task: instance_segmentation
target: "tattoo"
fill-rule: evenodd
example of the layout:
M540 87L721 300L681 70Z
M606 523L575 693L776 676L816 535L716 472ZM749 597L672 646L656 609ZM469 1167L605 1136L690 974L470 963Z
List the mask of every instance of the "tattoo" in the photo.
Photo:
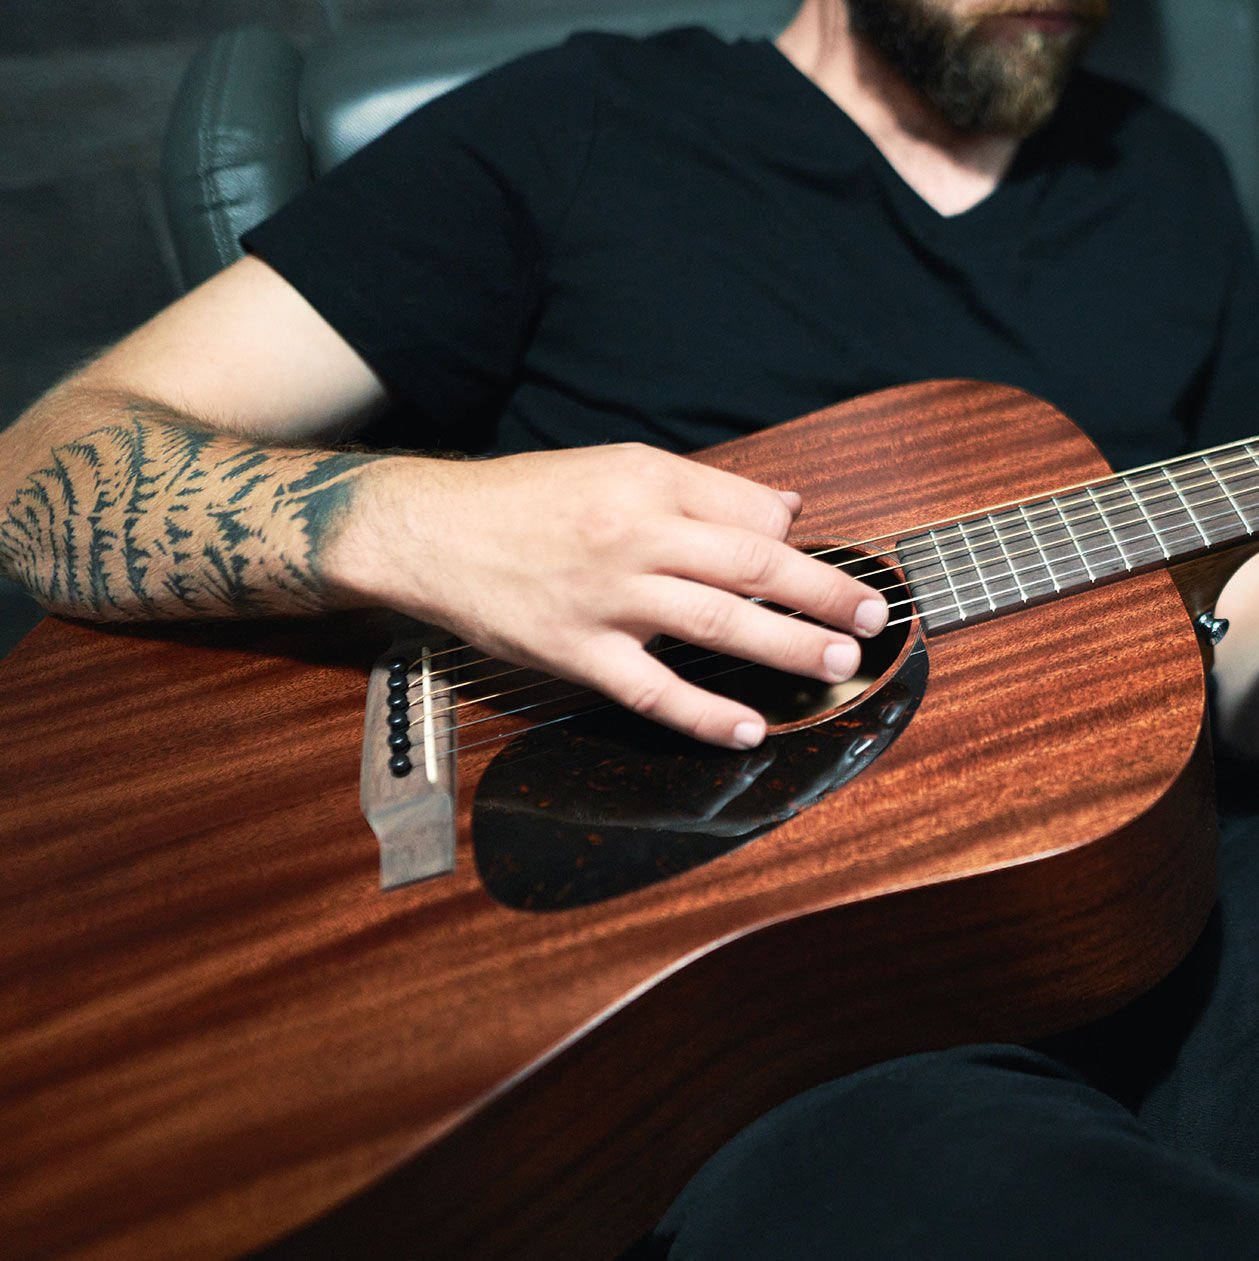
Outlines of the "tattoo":
M135 407L127 420L104 427L52 451L49 465L33 474L0 516L0 564L44 603L67 613L107 618L249 615L320 610L327 607L327 592L320 566L324 545L350 503L355 472L381 455L367 452L300 452L241 445L235 438L183 426Z

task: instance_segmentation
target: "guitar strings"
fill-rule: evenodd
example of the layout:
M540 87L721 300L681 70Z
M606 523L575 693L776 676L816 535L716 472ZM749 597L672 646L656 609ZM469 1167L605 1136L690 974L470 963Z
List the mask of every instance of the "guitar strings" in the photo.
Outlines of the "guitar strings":
M1253 455L1246 450L1241 457L1228 460L1218 467L1211 466L1209 459L1212 451L1184 457L1166 464L1145 466L1160 476L1161 480L1151 478L1142 483L1134 481L1132 473L1118 477L1104 477L1061 490L1050 496L1011 502L1010 507L1017 508L1029 527L1038 518L1043 520L1056 515L1059 521L1049 529L1065 531L1065 542L1075 550L1083 564L1083 569L1069 571L1064 577L1069 584L1082 575L1088 583L1096 580L1088 563L1088 555L1116 551L1127 570L1133 568L1120 541L1109 527L1080 534L1072 529L1073 521L1067 513L1078 505L1057 502L1058 496L1069 492L1084 492L1089 500L1078 503L1086 515L1095 519L1104 496L1127 495L1133 508L1140 512L1150 526L1156 542L1160 543L1159 549L1137 557L1135 564L1140 565L1148 560L1169 559L1166 549L1162 548L1154 522L1167 516L1187 516L1180 528L1195 528L1202 535L1204 544L1209 542L1202 528L1204 520L1198 517L1184 495L1184 491L1195 491L1214 483L1225 492L1198 506L1228 503L1230 509L1226 514L1205 518L1205 524L1235 515L1249 532L1249 524L1225 484L1218 475L1218 469L1240 464L1246 465L1246 471L1253 474L1257 471ZM945 579L956 596L949 602L966 621L966 615L961 591L974 587L983 587L981 599L987 600L991 612L997 612L992 596L1017 595L1025 604L1027 599L1019 580L1020 576L1044 569L1058 590L1056 578L1034 529L1026 528L1021 532L1036 543L1035 549L1010 553L1007 543L1021 541L1016 533L1003 538L993 521L986 522L993 535L993 539L976 542L965 538L965 524L978 524L980 528L998 509L991 509L968 517L959 516L937 524L957 527L963 536L963 547L945 552L933 538L939 564L938 572L918 575L918 581L923 583ZM982 577L981 567L984 552L1000 553L1015 581L1015 587L996 590ZM435 716L443 716L458 708L474 703L482 704L543 685L558 683L555 679L545 678L489 696L478 696L446 706ZM917 532L908 536L904 534L876 536L862 543L839 545L814 553L819 558L854 546L861 547L887 539L900 542L901 550L935 527L918 527ZM471 721L467 726L513 715L585 694L595 698L600 694L584 689ZM967 556L980 576L979 580L959 585L953 583L947 560L959 556ZM1168 471L1173 465L1194 462L1199 473L1204 462L1209 479L1177 485ZM456 690L460 687L527 672L517 667L508 667L496 674L452 685L439 690L438 695ZM866 553L835 567L843 570L851 570L897 550L893 547L879 553ZM753 667L754 663L737 662L726 669L694 677L693 682L703 682L726 674ZM1079 543L1102 533L1109 533L1112 541L1105 547L1085 550ZM1178 498L1181 506L1151 515L1146 509L1147 505ZM1040 556L1040 562L1033 567L1019 569L1009 562L1034 553ZM457 645L430 653L430 660L463 652L467 645ZM703 654L703 650L684 643L677 643L657 654L662 657L672 652L689 650ZM1158 484L1160 493L1148 500L1139 501L1134 493ZM692 667L708 660L726 658L725 654L708 653L685 663ZM926 603L941 593L931 593L920 601L923 616L928 617L939 610L928 611ZM575 716L567 713L528 728L548 726ZM889 592L902 588L913 593L907 580L900 580L886 588ZM913 606L913 598L889 603L889 609ZM460 668L491 662L493 658L485 657L461 664ZM888 621L888 628L913 621L912 616ZM1244 441L1214 449L1220 451L1246 447ZM1047 547L1062 546L1064 541L1047 541ZM454 671L445 669L430 677L441 677ZM606 702L594 708L610 707L614 702ZM593 708L585 707L579 712L586 713L593 712ZM938 561L932 558L926 562L934 567ZM862 576L873 574L874 570L869 569ZM785 616L800 616L796 613L787 612ZM1077 515L1073 522L1078 523L1082 517ZM1138 468L1134 473L1146 471Z
M464 722L460 728L464 730L482 723L518 715L548 705L552 705L586 696L596 700L599 694L587 689L578 689L542 699L510 710L502 711ZM558 679L546 678L489 696L478 696L446 706L433 717L445 717L460 708L473 704L482 704L540 686L561 683ZM754 663L737 661L724 669L690 677L690 682L701 683L732 673L754 668ZM575 717L582 713L589 713L612 706L613 702L605 702L594 707L584 706L579 710L560 715L540 723L531 724L526 730L533 730L540 726L549 726ZM722 659L731 660L723 654L708 653L692 659L687 665L694 667L708 660ZM1065 575L1069 582L1078 577L1085 577L1090 583L1094 577L1086 565L1083 569L1078 569ZM1025 600L1021 588L1017 586L996 592L998 596L1017 594ZM465 747L471 749L485 743L491 743L507 739L511 735L501 735L486 741L479 741ZM1161 559L1161 553L1149 552L1147 556L1138 558L1138 565L1148 559ZM691 645L676 644L673 649L704 652ZM889 626L901 625L913 620L913 616L889 622ZM923 601L922 615L928 618L940 610L929 610ZM951 603L965 619L965 612L960 602L954 599ZM485 682L481 679L468 682ZM990 591L986 594L991 597Z
M591 714L622 707L592 689L579 689L553 699L554 701L571 700L585 696L598 702L539 722L533 722L517 731L500 734L466 744L460 741L458 749L465 752L484 746L504 743L513 738ZM542 701L458 724L460 732L489 721L515 716L554 702ZM698 676L689 681L702 683L750 668L754 665L748 662L737 662L728 668ZM434 717L442 717L459 707L452 706Z
M594 705L586 705L515 731L492 736L460 747L469 750L489 744L500 743L522 734L616 706L616 702L609 701L593 690L580 687L560 694L462 722L459 727L462 732L485 723L516 717L542 707L587 698L600 702ZM755 663L733 660L724 654L708 653L686 663L693 667L710 660L732 660L732 664L723 669L690 676L688 681L699 684L755 667ZM561 684L559 679L545 678L509 691L486 697L477 697L445 706L433 716L444 719L459 709L474 704L481 704L547 684ZM1083 577L1093 580L1087 569L1081 568L1067 575L1068 579ZM908 624L914 620L912 616L889 621L888 628ZM1161 558L1161 553L1152 551L1145 557L1138 558L1138 564L1145 560ZM929 617L940 609L929 610L923 601L922 616ZM997 595L1017 594L1018 588L1008 588ZM694 647L689 645L675 645L679 648Z
M954 597L951 603L965 619L965 592L974 589L976 599L987 602L991 606L993 596L1002 597L1016 595L1026 602L1020 578L1045 571L1052 581L1056 581L1052 570L1044 563L1020 568L1008 563L1021 557L1040 554L1039 548L1015 553L1002 548L1000 557L1007 562L1008 574L998 573L996 579L1013 578L1016 586L996 590L989 581L981 577L968 582L954 583L946 565L938 567L934 572L923 572L916 575L916 580L921 584L942 579L949 581L949 594ZM1081 576L1092 582L1096 577L1088 563L1088 558L1118 553L1127 569L1164 556L1161 552L1152 551L1136 557L1135 562L1130 563L1122 548L1115 541L1099 548L1082 548L1078 544L1107 531L1094 531L1073 536L1071 542L1084 567L1069 571L1063 576L1069 584ZM447 685L434 691L433 696L447 695L458 690L529 672L525 668L505 665L503 670ZM486 703L554 682L550 677L545 677L488 695L479 695L473 699L477 703ZM902 579L886 587L886 594L902 589L911 593L909 599L889 600L888 605L890 611L913 606L914 601L909 581ZM681 651L704 651L686 643L675 643L654 654L660 659ZM966 554L978 558L981 551L988 550L997 556L998 542L986 542ZM461 664L463 669L494 661L495 658L485 657ZM918 604L925 605L925 600L933 600L946 594L942 592L932 592L920 598ZM429 678L442 678L455 672L460 666L433 673ZM1201 518L1201 524L1210 524L1217 519L1226 519L1221 515ZM796 612L789 611L783 614L789 617L801 616ZM888 627L904 624L900 621L889 621ZM1153 520L1172 513L1155 514ZM461 651L461 645L449 651ZM712 652L712 656L726 655Z
M1203 464L1210 478L1186 487L1192 490L1215 483L1224 489L1218 470L1241 465L1243 473L1259 474L1259 458L1247 450L1235 458L1214 466L1208 457L1246 447L1254 439L1246 439L1161 463L1148 464L1118 475L1111 474L1060 488L1051 492L989 506L975 511L909 527L902 531L873 536L863 541L842 545L830 550L841 550L845 547L866 548L876 543L912 538L946 528L982 520L1007 510L1020 509L1029 523L1038 519L1038 513L1025 511L1049 504L1039 516L1040 520L1061 511L1056 501L1061 497L1098 491L1114 497L1162 484L1157 475L1141 482L1133 480L1140 474L1151 472L1162 475L1169 488L1154 498L1169 499L1176 496L1176 485L1167 471L1179 465L1196 464L1201 472ZM868 552L868 556L886 556L895 551L895 545L882 552ZM1221 502L1229 497L1225 494L1216 496L1212 502ZM1097 494L1089 494L1095 503L1102 502ZM960 549L952 555L964 555L967 549Z
M516 717L542 707L587 698L598 703L583 706L506 733L501 733L457 746L464 751L504 743L519 736L591 714L618 707L617 702L603 698L601 694L591 689L580 687L555 696L461 722L458 729L461 733L485 723ZM445 718L459 709L525 691L531 687L560 682L556 679L546 679L490 697L476 697L445 706L435 717ZM706 683L720 677L754 668L755 662L735 661L727 668L690 677L688 681L695 683ZM912 623L914 615L888 621L886 629ZM723 659L724 654L710 653L687 664L694 666L708 660ZM1093 580L1086 567L1067 575L1069 579L1081 576ZM1152 551L1146 557L1138 558L1138 565L1148 559L1162 559L1162 552ZM998 595L1016 594L1018 588L1009 588ZM932 616L923 604L922 617ZM788 612L785 616L799 616Z
M1031 549L1010 552L1005 539L993 528L992 540L976 541L962 553L979 578L956 584L946 561L959 553L947 553L937 547L941 562L931 557L913 563L936 567L935 572L916 569L915 580L921 583L948 580L950 592L959 594L971 588L981 588L980 595L986 594L989 584L982 567L990 560L1002 562L1009 573L998 571L991 576L998 580L1012 575L1015 579L1042 572L1056 587L1055 565L1051 564L1045 548L1068 547L1076 554L1057 558L1070 564L1077 558L1085 564L1083 571L1068 571L1066 578L1071 579L1083 572L1091 579L1095 577L1088 560L1116 555L1127 571L1132 569L1127 550L1109 527L1077 533L1066 528L1064 538L1039 542ZM1247 524L1231 504L1226 512L1200 515L1179 522L1178 529L1195 531L1201 539L1201 546L1211 546L1202 527L1236 518ZM1135 564L1140 565L1154 559L1171 560L1155 533L1156 549L1136 557ZM1180 514L1182 509L1172 508L1165 512L1148 515L1149 524ZM1032 555L1039 556L1039 563L1018 568L1009 562ZM1086 548L1079 545L1103 535L1107 537L1100 546ZM1203 507L1225 502L1223 498L1202 503ZM908 581L902 580L893 585L909 588ZM905 544L918 543L919 539L906 539ZM1129 547L1138 540L1129 540Z
M1184 502L1182 490L1195 491L1215 483L1225 491L1200 506L1227 502L1247 530L1251 528L1218 476L1218 471L1239 464L1246 466L1243 471L1259 475L1254 456L1248 451L1217 466L1211 466L1208 457L1217 452L1231 451L1245 447L1250 440L1243 440L1163 463L1148 465L1118 476L1112 475L1062 488L1050 495L1014 501L969 515L945 519L925 526L910 527L909 532L876 536L857 543L838 545L810 553L814 557L820 559L851 548L865 548L888 539L893 545L876 552L866 552L850 561L837 564L834 568L850 573L862 565L894 554L922 536L928 536L938 528L956 526L961 529L968 524L983 525L986 520L1005 508L1019 508L1028 526L1020 532L1013 532L1004 539L992 523L988 522L995 539L979 542L978 547L962 546L947 551L936 546L937 556L942 565L941 573L948 578L947 561L960 557L977 558L982 551L1000 549L1003 543L1020 543L1024 537L1036 540L1036 531L1031 527L1036 521L1058 516L1060 524L1050 524L1050 529L1065 529L1069 543L1103 534L1115 535L1109 526L1077 536L1073 536L1072 523L1080 521L1082 516L1097 517L1099 506L1106 506L1105 495L1112 500L1127 495L1133 508L1153 527L1155 521L1184 512L1195 526L1193 509ZM1194 482L1187 482L1179 489L1165 470L1192 462L1200 466L1204 461L1209 478ZM1091 502L1078 504L1086 511L1071 520L1066 511L1077 505L1056 503L1058 496L1086 491ZM1180 498L1181 505L1152 515L1145 511L1145 505ZM1143 503L1137 501L1133 492L1160 485L1160 492ZM430 653L430 660L463 651L464 644ZM1157 477L1141 482L1133 482L1134 475L1152 470L1162 475L1162 482ZM459 662L457 669L493 661L492 657L484 656L471 661ZM1040 553L1038 546L1011 554L1011 559ZM859 578L877 571L867 570L851 575ZM1114 545L1122 557L1123 549L1116 537ZM924 575L924 580L929 581L936 575ZM500 672L504 675L512 673L513 668ZM1038 511L1039 505L1051 505ZM926 563L936 564L936 557ZM1164 481L1168 489L1161 489ZM1093 493L1097 487L1102 493ZM909 586L903 582L894 585Z
M1131 501L1131 507L1141 514L1141 521L1150 525L1157 541L1157 530L1152 527L1155 521L1185 513L1188 519L1183 526L1195 525L1194 512L1183 500L1182 490L1193 491L1216 484L1226 491L1201 502L1199 507L1226 503L1249 533L1253 528L1228 494L1217 475L1197 482L1186 482L1179 488L1168 477L1166 490L1155 478L1142 483L1131 481L1133 474L1126 474L1119 478L1101 478L1061 490L1050 496L1041 496L984 509L968 515L961 515L924 526L910 527L904 532L873 537L862 542L840 545L809 554L821 559L837 551L866 547L890 539L892 545L882 551L866 552L852 561L835 568L849 571L869 560L892 556L906 547L945 529L955 527L962 531L967 524L988 525L993 532L994 540L981 542L977 548L968 540L961 546L947 551L936 546L939 561L944 562L961 557L975 557L979 550L999 548L1001 543L1020 542L1026 538L1037 542L1037 531L1031 526L1057 516L1059 523L1049 522L1049 529L1063 529L1068 537L1066 542L1074 542L1074 537L1085 538L1107 533L1113 538L1115 548L1122 554L1122 547L1108 524L1086 535L1073 536L1071 526L1086 516L1095 519L1100 515L1098 508L1114 506L1114 501L1126 494ZM1026 526L1003 537L989 519L1006 509L1019 509ZM1068 509L1077 505L1057 503L1059 495L1091 491L1092 487L1100 487L1103 494L1089 494L1090 504L1080 503L1086 512L1069 520L1063 506ZM1172 500L1182 501L1165 512L1145 513L1144 506ZM1244 472L1259 476L1259 467L1248 452L1246 459L1233 460L1232 464L1246 464ZM1132 493L1134 489L1139 491L1160 484L1160 493L1139 502ZM1029 556L1040 550L1035 547L1015 554L1015 556ZM1173 463L1198 459L1202 456L1189 456ZM1034 510L1041 504L1052 505L1039 512ZM1049 546L1061 545L1056 541L1048 541ZM1162 471L1164 465L1149 466ZM1258 486L1238 490L1259 489ZM1104 497L1109 494L1110 504Z

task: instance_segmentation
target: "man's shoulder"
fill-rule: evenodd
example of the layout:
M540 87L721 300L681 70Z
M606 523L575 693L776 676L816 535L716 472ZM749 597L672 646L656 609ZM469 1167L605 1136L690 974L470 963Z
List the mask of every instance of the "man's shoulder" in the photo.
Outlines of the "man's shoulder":
M577 31L560 43L520 56L491 72L491 76L560 80L589 74L592 70L601 75L650 77L654 75L702 71L705 66L720 66L729 60L734 47L706 28L690 26L668 29L654 34L638 35L596 30Z
M1083 68L1076 72L1059 110L1059 124L1074 149L1089 151L1127 165L1150 165L1162 170L1177 169L1186 179L1223 167L1223 158L1219 145L1200 125L1132 85Z
M418 111L425 123L449 120L493 133L499 125L530 131L539 128L567 132L588 127L594 116L594 101L655 102L658 110L682 107L717 83L728 85L742 50L701 27L684 27L644 36L596 31L578 31L560 43L520 55L469 80Z

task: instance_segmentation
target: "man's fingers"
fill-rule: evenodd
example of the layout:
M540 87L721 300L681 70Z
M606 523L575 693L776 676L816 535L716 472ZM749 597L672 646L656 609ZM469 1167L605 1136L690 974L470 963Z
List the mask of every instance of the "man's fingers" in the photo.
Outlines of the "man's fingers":
M803 507L803 500L798 492L785 490L777 490L776 492L787 507L793 519L798 516Z
M845 681L856 672L860 659L860 645L848 634L764 607L739 596L685 580L657 578L636 603L637 615L642 618L633 631L643 638L658 631L685 642L781 670L833 682Z
M765 600L807 615L833 627L867 636L877 633L885 624L889 613L883 595L837 568L764 536L746 530L687 521L675 521L648 545L648 561L658 573L689 579L700 584Z
M598 688L630 711L702 741L734 749L748 749L760 744L766 735L766 719L745 704L711 693L682 679L629 636L605 637L595 673Z

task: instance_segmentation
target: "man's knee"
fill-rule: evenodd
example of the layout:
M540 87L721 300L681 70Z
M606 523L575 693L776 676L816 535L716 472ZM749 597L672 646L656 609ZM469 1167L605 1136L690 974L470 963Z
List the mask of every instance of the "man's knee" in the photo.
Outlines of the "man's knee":
M1195 1241L1185 1256L1198 1255L1199 1221L1246 1195L1241 1187L1217 1185L1215 1172L1193 1166L1186 1177L1177 1154L1161 1149L1126 1110L1050 1058L1024 1048L992 1044L920 1054L880 1064L806 1092L760 1119L723 1148L686 1187L654 1236L669 1257L790 1258L842 1255L847 1258L968 1258L1006 1253L1026 1258L1080 1255L1082 1232L1102 1249L1094 1255L1179 1255L1159 1248ZM1252 1224L1259 1224L1259 1196L1249 1209Z

